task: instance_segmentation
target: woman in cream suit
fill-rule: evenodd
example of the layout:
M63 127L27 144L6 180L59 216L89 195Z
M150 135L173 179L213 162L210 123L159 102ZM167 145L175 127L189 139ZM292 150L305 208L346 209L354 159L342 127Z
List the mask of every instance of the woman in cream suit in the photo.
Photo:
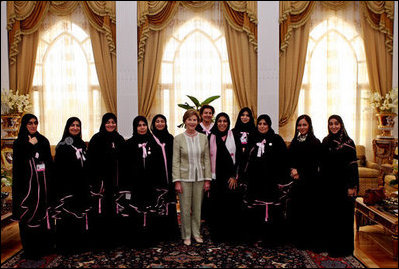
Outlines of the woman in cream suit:
M208 191L210 187L211 175L209 151L208 140L206 135L200 133L195 130L199 121L199 114L194 110L187 110L183 117L183 121L186 127L186 131L175 137L173 148L173 159L172 176L175 183L175 189L179 196L182 224L181 229L182 237L185 245L191 245L191 235L197 243L202 243L203 240L200 234L201 207L204 191Z

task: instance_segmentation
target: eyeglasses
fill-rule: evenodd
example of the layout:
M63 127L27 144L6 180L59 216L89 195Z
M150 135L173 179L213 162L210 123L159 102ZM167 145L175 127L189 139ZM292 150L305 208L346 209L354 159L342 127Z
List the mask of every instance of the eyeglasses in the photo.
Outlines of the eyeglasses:
M38 125L38 121L34 121L34 122L29 121L27 124L28 125Z

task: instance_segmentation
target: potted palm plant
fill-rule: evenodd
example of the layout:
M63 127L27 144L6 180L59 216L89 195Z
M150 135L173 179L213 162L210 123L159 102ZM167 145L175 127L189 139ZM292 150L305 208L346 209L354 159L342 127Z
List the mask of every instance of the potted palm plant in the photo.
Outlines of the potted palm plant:
M178 106L187 110L189 109L193 109L199 112L201 108L204 105L208 105L208 104L221 97L218 95L209 97L204 100L205 101L200 102L196 97L192 96L186 95L193 103L195 105L191 105L186 102L183 104L178 104ZM178 128L180 128L184 127L184 123L180 123L182 124L178 125Z

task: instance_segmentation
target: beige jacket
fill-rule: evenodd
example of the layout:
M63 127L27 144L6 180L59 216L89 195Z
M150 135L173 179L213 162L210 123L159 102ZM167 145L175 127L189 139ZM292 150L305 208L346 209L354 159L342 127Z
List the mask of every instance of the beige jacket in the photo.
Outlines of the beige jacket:
M179 181L188 182L195 182L196 177L198 181L211 180L211 170L208 140L206 135L199 133L193 138L183 133L174 137L173 150L173 155L172 174L173 182Z

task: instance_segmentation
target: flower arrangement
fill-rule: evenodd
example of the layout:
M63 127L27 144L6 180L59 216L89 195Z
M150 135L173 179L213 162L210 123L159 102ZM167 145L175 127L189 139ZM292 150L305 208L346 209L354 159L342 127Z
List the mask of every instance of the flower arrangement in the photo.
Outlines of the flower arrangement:
M384 112L394 112L394 109L397 108L398 104L398 88L392 88L383 98L379 93L375 93L371 95L369 100L370 102L371 107L375 109L377 113Z
M3 89L1 91L1 114L9 114L22 113L29 112L32 106L30 100L29 94L24 95L19 93L18 89L14 94L13 90L9 90Z

